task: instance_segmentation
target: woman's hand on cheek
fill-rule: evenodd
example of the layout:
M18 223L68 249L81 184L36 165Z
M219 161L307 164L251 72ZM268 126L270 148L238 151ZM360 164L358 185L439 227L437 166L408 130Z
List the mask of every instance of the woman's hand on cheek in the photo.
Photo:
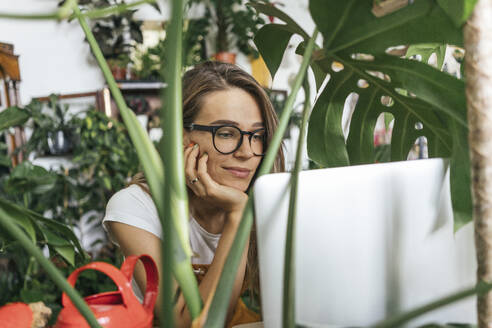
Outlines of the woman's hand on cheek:
M196 145L185 148L185 175L187 180L187 184L190 188L197 196L218 206L229 212L239 212L243 210L247 202L248 198L247 194L237 189L219 184L211 178L207 171L208 154L204 153L199 158L199 148L197 144Z

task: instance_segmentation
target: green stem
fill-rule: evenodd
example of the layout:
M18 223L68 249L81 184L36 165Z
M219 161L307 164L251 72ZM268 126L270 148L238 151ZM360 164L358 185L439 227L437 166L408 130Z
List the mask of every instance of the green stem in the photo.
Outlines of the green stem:
M264 175L269 173L272 167L281 144L284 133L289 123L289 120L293 109L293 105L297 96L297 94L302 84L308 68L315 45L315 40L319 30L316 28L313 33L313 34L306 47L300 69L296 77L292 90L287 99L279 121L279 124L270 144L267 152L260 168L258 176Z
M120 14L132 8L137 7L143 4L148 4L157 2L155 0L141 0L128 4L123 4L111 6L106 7L92 10L82 13L85 18L93 19L102 18L112 14ZM75 13L69 18L76 18Z
M27 287L28 278L29 279L31 279L32 271L33 271L33 267L35 260L36 259L32 256L30 256L29 261L28 267L26 273L26 279L24 280L23 289L26 289Z
M164 230L169 220L164 220L164 218L170 218L174 224L171 236L178 241L173 245L171 258L177 257L181 257L188 267L179 266L179 270L174 272L177 280L181 285L185 280L187 283L183 292L190 308L190 312L196 316L198 311L196 305L201 303L198 291L197 284L189 283L194 277L190 259L192 252L189 244L188 223L184 217L174 212L170 215L168 213L169 207L164 206L165 194L165 185L169 186L173 183L164 184L164 166L160 157L149 137L136 118L134 113L127 107L123 97L113 77L101 51L84 17L80 12L79 8L75 7L74 12L85 34L92 51L102 71L112 95L119 109L123 120L128 129L131 139L134 144L147 181ZM167 275L167 271L173 266L168 266L162 273ZM162 316L161 319L173 317L172 316ZM187 208L186 203L178 205ZM175 147L171 153L174 154L176 149ZM192 294L199 296L193 298ZM171 38L172 33L169 32Z
M251 228L253 221L253 192L250 190L248 202L245 208L239 227L223 268L212 302L207 318L206 322L204 326L208 328L220 327L224 326L230 300L232 289L243 250L249 238ZM295 99L306 74L311 58L314 49L315 41L318 31L316 28L306 47L303 60L291 92L288 98L280 119L279 125L274 135L264 158L258 172L258 177L270 172L282 141L283 136L287 127Z
M77 0L68 0L60 9L55 12L43 14L30 14L8 13L0 13L0 18L27 20L61 20L66 18L73 19L78 17L76 13L71 14L73 8L77 6ZM157 0L140 0L130 4L123 4L96 9L88 11L82 14L83 17L94 19L105 17L112 14L120 14L132 8L148 3L155 3Z
M11 19L32 20L58 20L59 18L58 12L53 12L55 13L39 14L27 14L7 13L0 13L0 18Z
M283 327L292 328L296 327L295 310L295 264L296 260L295 255L296 218L298 191L298 187L299 173L302 169L302 151L306 136L306 128L310 110L310 91L308 79L305 78L303 87L305 92L305 100L303 110L303 114L297 148L294 168L291 177L291 186L289 203L288 216L285 247L283 299L283 313L282 317L283 323Z
M65 278L49 260L45 258L41 251L32 243L22 230L18 227L4 210L0 206L0 224L14 239L18 241L25 250L39 262L46 272L47 274L60 289L67 294L67 295L72 301L75 306L85 318L91 327L100 327L94 315L83 299L73 287L69 284Z
M131 139L135 147L147 181L159 215L162 216L164 212L163 200L164 198L164 169L162 161L147 133L138 121L135 115L127 106L120 90L106 62L98 44L85 19L80 12L79 8L75 7L74 11L84 32L93 53L101 69L113 97L116 103ZM174 227L180 243L179 244L187 256L191 256L192 252L191 248L189 244L188 225L181 225L179 217L173 216Z
M164 50L167 65L163 65L161 74L169 84L162 96L165 110L161 110L162 128L164 132L161 152L164 164L166 182L165 187L165 212L163 218L174 218L188 235L188 222L189 218L188 207L188 199L184 172L182 98L182 84L181 80L182 68L182 34L184 1L180 0L172 1L171 15L172 19L167 30L168 46ZM172 235L171 227L167 223L163 222L164 231L163 270L171 265L186 302L191 315L193 319L199 316L202 306L202 302L198 288L198 284L192 270L191 258L182 252L171 252L176 247L171 244L172 238L165 238ZM172 304L173 284L171 275L163 276L163 298ZM172 316L172 309L166 308L166 316ZM171 321L165 321L164 326L172 327Z
M372 328L393 328L398 327L411 320L426 313L436 309L450 304L468 297L472 296L476 294L480 295L484 295L492 289L492 285L484 282L479 282L476 286L450 295L422 306L410 311L391 317L373 325Z

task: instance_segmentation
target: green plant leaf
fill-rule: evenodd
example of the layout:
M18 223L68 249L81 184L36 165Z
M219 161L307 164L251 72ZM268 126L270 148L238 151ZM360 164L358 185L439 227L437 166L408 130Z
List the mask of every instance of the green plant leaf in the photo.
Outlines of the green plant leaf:
M38 289L25 288L21 290L20 295L22 302L27 303L31 303L35 302L42 301L43 297L43 291L39 289Z
M75 266L75 253L74 248L70 245L66 246L55 246L53 247L55 251L67 261L71 266Z
M22 225L25 230L27 231L32 241L36 241L36 237L32 238L31 235L37 233L48 242L49 238L46 237L46 231L48 231L52 234L56 234L57 239L53 239L55 240L53 245L68 245L70 243L76 248L78 252L83 258L88 259L88 256L82 248L78 239L70 228L63 224L50 219L45 218L39 214L7 200L0 198L0 207L13 218L14 218L16 223ZM62 242L58 241L60 237L64 241ZM24 228L26 224L28 228ZM30 223L23 223L27 221Z
M474 295L480 296L489 292L492 288L492 284L489 284L482 281L479 281L476 286L456 292L448 296L443 297L413 309L395 315L370 326L372 328L391 328L404 326L405 323L424 314ZM449 327L467 327L467 325L454 325L454 324ZM439 325L434 327L440 327Z
M352 0L348 1L326 0L314 0L309 3L311 15L324 37L324 47L327 54L343 52L347 54L360 53L377 55L383 53L390 47L412 44L427 43L451 44L459 46L463 46L463 37L460 29L456 28L444 11L433 0L416 0L410 5L384 17L377 18L371 13L372 5L372 0ZM353 22L358 22L354 26Z
M442 8L449 16L451 18L455 25L459 27L463 25L471 14L478 0L437 0L437 2Z
M0 112L0 132L7 128L21 125L25 123L30 117L27 111L15 106L13 106L6 109Z
M55 247L59 246L60 247L70 246L71 244L68 240L59 236L54 233L49 229L45 227L39 228L42 232L48 245Z
M452 131L453 141L453 149L450 164L450 185L452 198L452 202L454 214L454 230L456 231L463 226L471 221L472 219L473 204L471 190L471 179L470 160L468 140L468 129L462 127L452 120L450 123Z
M435 43L427 44L411 45L407 50L405 57L409 58L414 55L419 55L422 57L421 60L424 63L428 63L430 57L434 52L437 57L437 69L441 70L445 59L446 51L447 46L445 45Z
M262 27L255 36L254 42L262 56L263 57L273 79L282 60L284 53L293 34L293 33L286 25L274 24L269 24Z
M348 153L345 145L345 141L341 124L343 108L348 90L345 82L350 79L350 75L348 76L333 74L330 78L330 82L322 92L313 109L310 119L307 140L308 153L312 160L325 167L345 166L350 164Z
M34 165L28 161L24 161L13 169L6 183L6 191L15 194L23 194L29 192L36 194L42 194L54 187L56 180L56 175L47 171L42 167Z
M306 41L310 38L309 34L305 32L305 30L300 26L290 17L282 11L277 8L271 3L266 2L262 1L253 1L246 4L252 7L258 12L266 15L275 17L281 20L286 23L288 29L295 33L301 35Z
M36 235L36 231L32 221L30 220L28 215L27 215L17 208L17 206L10 202L4 199L0 198L0 206L11 215L14 219L16 224L22 227L25 232L33 243L36 243L37 240Z
M315 57L315 62L330 78L315 105L310 120L308 135L308 156L322 166L331 167L375 162L374 129L377 119L381 113L390 113L395 118L391 143L391 160L406 160L409 151L419 136L427 137L430 157L451 157L451 173L452 196L456 225L460 226L471 219L469 172L469 163L460 159L467 151L467 145L461 140L456 131L466 131L467 125L464 82L421 62L396 57L385 54L389 48L408 44L421 45L418 51L422 53L422 44L426 47L426 57L435 51L439 57L439 66L445 51L445 44L462 46L463 42L462 31L453 24L445 12L435 1L417 0L412 4L398 11L378 19L371 13L372 1L359 1L311 0L310 5L311 16L324 35L324 52ZM350 120L349 136L345 142L341 127L343 109L346 98L353 92L359 96ZM355 26L350 22L358 22Z

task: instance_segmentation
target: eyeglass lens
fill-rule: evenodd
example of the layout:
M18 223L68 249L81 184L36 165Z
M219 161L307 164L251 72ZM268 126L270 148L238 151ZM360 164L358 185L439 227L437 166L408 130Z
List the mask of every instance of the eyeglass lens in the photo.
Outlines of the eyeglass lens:
M236 151L241 141L242 136L240 130L234 127L225 126L218 129L215 134L215 141L214 139L215 146L219 152L226 153L230 153ZM255 155L263 155L264 151L264 130L256 132L251 138L248 137L252 151Z

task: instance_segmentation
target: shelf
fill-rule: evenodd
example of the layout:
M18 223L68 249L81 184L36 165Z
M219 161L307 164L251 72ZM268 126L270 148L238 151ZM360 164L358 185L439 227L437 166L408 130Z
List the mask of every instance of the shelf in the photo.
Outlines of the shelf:
M167 83L160 82L140 81L117 81L117 83L118 87L122 90L134 90L157 89L155 90L161 89L167 87Z

